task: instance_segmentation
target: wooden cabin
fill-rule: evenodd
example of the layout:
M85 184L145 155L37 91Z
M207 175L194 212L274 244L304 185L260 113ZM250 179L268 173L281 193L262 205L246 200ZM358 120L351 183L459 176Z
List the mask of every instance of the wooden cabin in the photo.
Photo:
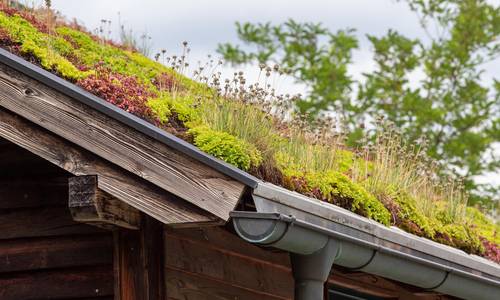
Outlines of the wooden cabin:
M263 182L223 162L203 153L191 145L121 110L59 78L5 51L0 49L0 300L43 299L151 299L187 300L204 299L225 300L270 299L403 299L489 299L500 291L500 267L481 258L471 256L457 250L415 237L392 228L385 229L371 221L326 203L319 203ZM275 233L282 224L285 228L280 237L267 242L268 226ZM354 261L366 247L374 250L362 265ZM321 252L326 262L314 266L315 255ZM326 269L326 274L316 274L316 269ZM341 252L351 254L350 258L342 258ZM403 262L410 263L405 269L399 267ZM301 272L305 267L311 275ZM311 250L317 244L320 250Z

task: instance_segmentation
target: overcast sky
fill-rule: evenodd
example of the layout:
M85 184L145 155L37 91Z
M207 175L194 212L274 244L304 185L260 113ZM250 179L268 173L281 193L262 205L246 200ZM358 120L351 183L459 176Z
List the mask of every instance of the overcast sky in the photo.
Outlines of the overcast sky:
M235 21L268 22L279 23L291 18L299 21L320 22L332 30L348 28L356 28L360 41L360 49L354 52L354 64L349 72L358 79L362 79L361 73L372 69L371 50L365 34L382 35L392 28L411 38L420 38L426 41L426 35L419 25L417 17L408 7L405 1L385 0L257 0L248 1L228 0L181 0L176 1L154 0L88 0L82 1L52 0L53 7L69 18L75 18L92 30L99 27L101 19L113 20L112 28L114 33L118 33L118 13L120 13L122 22L139 35L146 32L151 36L154 52L164 48L171 54L181 52L181 41L188 41L192 50L191 59L192 64L205 58L208 53L214 53L218 43L225 42L238 42L234 25ZM488 65L488 76L491 77L494 71L500 69L500 62ZM287 89L300 90L305 87L287 85ZM500 0L490 0L490 2L500 3ZM43 3L43 0L36 0L35 3Z
M362 79L361 73L369 71L373 68L371 49L365 34L383 35L390 29L395 29L409 38L420 38L425 41L427 37L419 25L417 18L404 1L384 0L255 0L248 1L228 0L179 0L175 1L155 0L87 0L83 1L53 0L51 6L70 19L75 18L91 30L99 27L101 19L112 20L112 28L115 35L118 30L118 13L120 13L122 22L139 35L145 32L152 37L152 44L155 53L164 48L169 54L181 52L181 41L188 41L192 50L190 59L192 66L199 60L205 60L208 53L214 54L218 43L225 42L238 42L234 25L235 21L268 22L279 23L291 18L298 21L320 22L331 30L350 28L356 29L360 42L360 49L354 52L354 63L349 72L357 79ZM485 80L489 80L493 77L500 78L500 58L488 65ZM303 92L306 87L295 84L290 80L281 85L281 93ZM245 71L251 81L258 71L253 67L246 67ZM500 184L500 174L490 174L486 180ZM500 0L490 0L490 2L500 6ZM418 73L411 79L418 81ZM42 4L43 0L36 0L35 3Z
M226 0L212 0L208 1L198 0L163 1L159 0L90 0L80 1L54 0L52 6L68 17L78 19L90 29L99 27L101 19L108 19L113 21L114 32L117 32L118 11L124 24L139 34L146 32L152 37L153 46L156 51L165 47L168 53L179 52L181 42L185 40L189 42L192 50L191 59L194 64L209 53L214 53L218 43L225 42L237 42L234 23L237 21L266 22L270 21L277 24L290 18L300 21L320 22L332 30L347 28L356 28L361 39L361 50L355 52L355 64L351 70L352 75L357 76L371 66L370 48L364 35L368 33L378 35L386 33L389 28L394 28L410 37L424 37L423 31L419 28L416 16L410 11L405 3L389 0L308 0L304 1L292 0L256 0L248 1Z

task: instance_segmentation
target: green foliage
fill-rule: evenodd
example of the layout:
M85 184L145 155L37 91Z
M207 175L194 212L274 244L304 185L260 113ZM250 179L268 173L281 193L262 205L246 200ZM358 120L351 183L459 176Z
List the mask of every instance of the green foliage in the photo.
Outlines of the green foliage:
M419 227L417 229L422 231L424 236L432 239L435 234L435 228L432 226L434 222L430 221L428 217L423 214L417 207L417 201L406 193L402 192L397 193L393 192L391 196L393 200L398 206L399 210L398 212L400 220L407 220L412 222ZM387 189L390 191L390 188Z
M471 226L476 228L479 235L500 246L500 224L496 224L489 218L482 213L476 208L468 207L466 212L467 216L468 222Z
M23 18L17 15L10 17L0 12L0 27L5 29L13 41L21 45L21 51L32 55L38 59L43 67L47 69L56 71L67 79L77 80L83 78L91 74L91 72L83 72L79 70L69 61L59 53L66 55L70 53L72 48L71 45L61 38L48 35L40 32L27 21Z
M195 126L200 124L200 117L201 111L195 107L195 102L194 97L188 94L172 96L174 95L168 93L164 93L161 97L149 99L147 104L152 110L161 122L166 123L174 111L177 115L177 118L184 123L187 127Z
M201 117L203 123L218 131L226 132L255 146L262 154L264 160L272 160L274 156L277 140L279 139L278 134L272 119L257 106L239 101L220 97L207 96L202 96L203 101L200 102L198 107Z
M482 228L480 221L470 219L465 222L458 222L450 218L446 210L446 203L442 202L438 203L434 208L434 215L430 216L426 216L418 207L416 199L403 192L396 192L390 186L386 190L388 201L394 201L397 205L398 220L396 225L411 233L426 237L465 251L469 253L474 253L480 255L485 252L480 237L484 237L493 242L497 242L494 238L495 231L491 227L491 221L486 218L483 214L476 210L477 218L484 222Z
M337 204L352 211L377 221L385 225L390 225L390 213L379 200L367 191L360 185L353 182L345 175L339 172L331 170L326 172L304 172L300 165L295 164L282 153L278 153L276 159L286 179L286 186L301 193L308 194L326 201Z
M414 143L422 135L430 140L428 154L443 162L449 172L465 173L467 189L472 192L471 202L482 202L485 206L492 205L491 200L497 198L500 188L475 184L472 177L489 172L500 172L500 161L491 155L494 151L494 143L500 141L500 84L496 78L491 84L484 80L484 63L498 58L500 54L500 7L483 0L407 0L411 9L417 12L430 41L424 41L407 38L393 29L383 36L367 35L374 52L375 70L364 74L366 80L357 82L347 74L352 62L352 51L357 48L357 39L351 29L332 32L320 24L300 23L291 20L279 25L242 23L236 23L239 38L246 45L245 49L229 44L220 44L218 50L228 62L235 64L254 62L276 62L287 68L296 80L311 88L303 100L296 103L298 112L319 116L324 112L334 112L345 120L353 132L348 140L353 144L358 143L362 130L358 125L376 115L382 115L403 131L405 140ZM421 71L424 75L418 87L410 83L415 71Z
M98 64L102 64L113 72L129 76L135 76L143 82L152 86L152 81L162 73L166 73L176 77L181 77L174 73L171 69L143 56L142 54L121 49L107 44L92 37L89 34L64 26L56 28L56 32L75 46L73 53L79 60L84 65L91 68Z
M484 252L484 248L479 237L475 231L470 227L466 225L462 224L446 224L439 229L439 231L444 238L438 239L443 243L463 250L467 252L480 255Z
M162 124L164 124L168 122L171 115L172 114L170 101L168 101L163 98L152 98L148 100L147 105Z
M250 167L260 165L262 158L260 153L254 146L227 133L213 130L205 126L199 126L191 129L188 132L194 136L194 144L200 148L201 150L240 168L247 171Z

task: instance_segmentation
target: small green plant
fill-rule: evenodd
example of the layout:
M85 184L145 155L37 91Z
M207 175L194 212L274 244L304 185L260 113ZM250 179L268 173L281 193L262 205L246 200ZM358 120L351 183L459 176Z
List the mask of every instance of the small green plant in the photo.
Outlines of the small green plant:
M191 128L189 131L194 137L194 144L199 147L203 151L234 165L244 170L248 170L253 166L258 166L263 161L260 152L252 145L225 132L216 131L204 126Z

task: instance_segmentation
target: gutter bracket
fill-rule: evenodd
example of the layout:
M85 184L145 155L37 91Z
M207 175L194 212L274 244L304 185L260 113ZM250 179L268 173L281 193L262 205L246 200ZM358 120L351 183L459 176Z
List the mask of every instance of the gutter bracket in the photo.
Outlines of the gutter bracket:
M433 287L429 288L425 288L424 290L431 291L435 290L442 286L447 280L450 273L450 271L446 271L445 275L443 279L440 283Z

